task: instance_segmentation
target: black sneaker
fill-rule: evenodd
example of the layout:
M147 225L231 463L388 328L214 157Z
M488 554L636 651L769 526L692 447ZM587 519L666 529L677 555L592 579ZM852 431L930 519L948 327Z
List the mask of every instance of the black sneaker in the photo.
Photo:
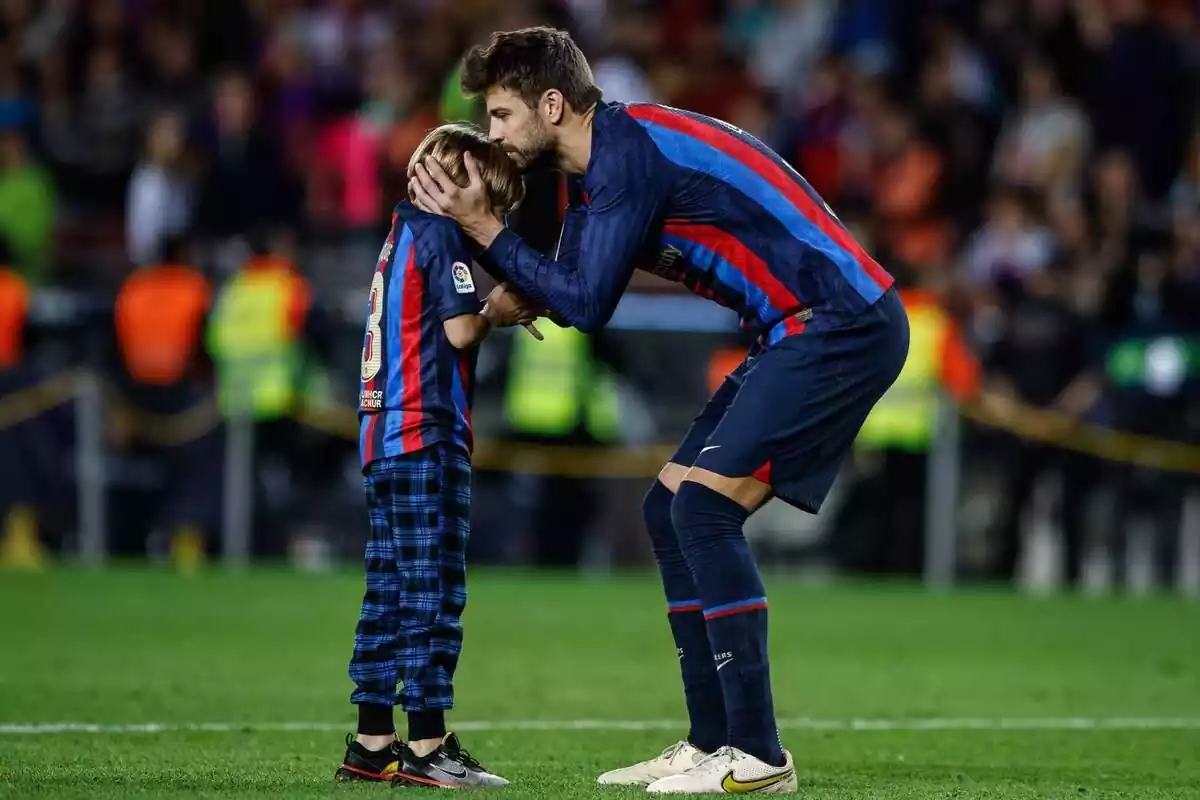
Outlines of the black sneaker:
M448 789L501 787L509 785L509 781L489 772L462 747L457 736L449 732L438 747L425 758L418 757L405 745L401 745L404 760L392 779L393 787L419 787Z
M351 733L346 736L346 753L342 763L335 773L335 780L339 782L358 781L383 782L390 781L398 771L406 748L398 741L394 741L389 747L379 751L371 751L356 741L355 735Z

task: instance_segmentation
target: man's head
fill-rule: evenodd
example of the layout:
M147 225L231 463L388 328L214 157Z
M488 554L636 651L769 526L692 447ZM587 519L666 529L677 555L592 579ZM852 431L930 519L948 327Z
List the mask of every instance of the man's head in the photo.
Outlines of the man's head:
M483 94L488 108L491 140L500 144L512 159L522 168L528 167L537 157L554 150L558 131L564 122L591 109L602 97L591 70L582 52L566 32L545 27L493 33L487 45L473 47L466 55L461 80L463 92L470 96Z
M432 157L442 168L450 179L463 188L470 183L463 156L469 153L477 164L492 207L499 217L519 205L524 196L525 187L516 164L506 156L501 147L488 141L483 132L467 124L454 123L443 125L429 132L411 156L407 174L412 175L416 166L427 157Z

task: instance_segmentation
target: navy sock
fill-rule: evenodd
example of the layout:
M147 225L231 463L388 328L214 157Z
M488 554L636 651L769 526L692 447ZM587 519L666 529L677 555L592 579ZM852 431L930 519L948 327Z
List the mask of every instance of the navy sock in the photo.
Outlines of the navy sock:
M395 732L393 706L367 703L357 704L358 718L357 733L363 735L389 735Z
M668 616L678 654L690 722L688 741L705 752L712 752L725 744L727 727L722 686L713 661L700 599L671 521L671 508L674 495L660 482L656 481L643 501L643 514L661 574L668 607Z
M702 602L710 643L725 702L729 744L772 765L782 766L784 758L775 720L769 675L766 598L762 580L741 529L749 514L740 504L696 482L683 481L672 505L672 518Z

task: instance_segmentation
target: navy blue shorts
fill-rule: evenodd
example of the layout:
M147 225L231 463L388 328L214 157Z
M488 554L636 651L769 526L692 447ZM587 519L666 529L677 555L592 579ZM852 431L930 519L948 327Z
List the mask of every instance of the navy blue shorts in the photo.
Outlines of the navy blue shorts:
M817 513L870 410L896 379L905 361L909 344L908 319L894 288L852 322L833 330L809 330L789 336L766 348L755 346L741 365L728 376L693 423L672 461L685 466L695 466L729 477L755 476L770 485L775 496L807 512Z

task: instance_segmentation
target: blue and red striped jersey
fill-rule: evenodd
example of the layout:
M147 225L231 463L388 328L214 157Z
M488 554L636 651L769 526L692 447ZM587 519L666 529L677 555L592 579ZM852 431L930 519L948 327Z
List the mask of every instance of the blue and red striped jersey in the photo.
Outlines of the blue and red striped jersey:
M660 105L600 103L594 115L591 157L582 181L584 204L567 212L557 260L544 257L509 230L502 231L489 247L489 255L514 286L583 331L593 331L608 322L635 268L646 269L736 311L744 328L764 334L770 342L801 330L837 327L877 301L894 281L849 234L828 206L792 167L755 137L720 120Z
M476 347L461 351L452 346L445 334L443 322L455 316L479 313L481 305L475 290L471 270L472 259L462 232L452 220L423 212L406 200L398 204L393 214L391 229L380 253L371 283L362 353L359 409L361 462L364 468L375 459L412 452L439 442L452 442L470 451L472 444L471 408Z

